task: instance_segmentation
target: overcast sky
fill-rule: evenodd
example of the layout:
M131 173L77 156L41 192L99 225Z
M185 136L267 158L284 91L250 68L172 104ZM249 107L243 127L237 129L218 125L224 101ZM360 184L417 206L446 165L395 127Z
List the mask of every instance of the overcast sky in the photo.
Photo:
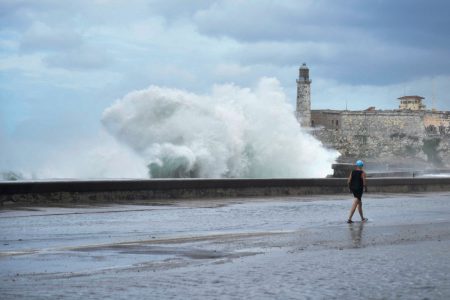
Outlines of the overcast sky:
M371 1L349 0L246 0L191 0L76 0L0 0L0 140L3 146L12 141L17 145L27 146L31 141L48 145L63 143L70 139L79 139L99 130L102 111L127 93L153 85L182 89L194 93L209 93L214 84L233 83L243 87L252 87L262 76L277 78L294 105L298 69L304 61L309 66L312 83L312 109L338 108L364 109L370 106L386 109L398 108L397 98L406 94L424 96L428 107L434 106L441 110L450 110L450 0L375 0Z

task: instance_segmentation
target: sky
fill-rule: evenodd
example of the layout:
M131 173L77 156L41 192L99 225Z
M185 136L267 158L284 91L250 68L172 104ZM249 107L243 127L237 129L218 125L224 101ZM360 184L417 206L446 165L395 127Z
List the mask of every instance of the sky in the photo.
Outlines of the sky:
M80 141L96 140L102 127L101 120L103 111L131 91L144 89L152 85L178 89L199 94L209 94L214 85L232 83L243 88L255 86L262 77L276 78L295 108L296 79L300 65L306 62L310 69L313 109L363 109L373 106L382 109L398 108L398 96L419 95L425 97L425 105L441 110L450 110L450 2L443 0L375 0L371 1L349 0L227 0L131 0L127 1L111 0L0 0L0 170L44 159L67 148L81 149Z

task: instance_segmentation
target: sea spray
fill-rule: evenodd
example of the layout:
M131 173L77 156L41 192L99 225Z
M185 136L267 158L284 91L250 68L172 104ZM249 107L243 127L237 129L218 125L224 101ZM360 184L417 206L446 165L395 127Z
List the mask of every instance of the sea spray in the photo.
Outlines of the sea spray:
M232 84L216 85L208 95L200 95L180 90L153 86L146 89L132 92L117 101L103 112L102 122L106 129L116 138L130 147L147 162L150 178L256 178L323 177L329 173L338 153L324 148L320 142L301 129L294 115L293 110L277 79L263 77L254 89L242 88Z
M0 159L0 181L54 180L69 180L80 179L84 180L97 179L136 179L148 178L148 171L145 161L133 149L119 142L106 131L102 129L97 131L93 130L91 134L76 137L68 135L63 143L43 143L32 140L28 141L14 141L10 139L1 139L0 144L0 154L3 154L3 160Z
M145 165L145 161L133 150L119 142L103 130L99 132L94 133L92 137L72 141L59 151L52 152L51 159L48 160L34 172L34 178L39 179L95 179L118 178L122 179L131 178L148 178L147 171Z

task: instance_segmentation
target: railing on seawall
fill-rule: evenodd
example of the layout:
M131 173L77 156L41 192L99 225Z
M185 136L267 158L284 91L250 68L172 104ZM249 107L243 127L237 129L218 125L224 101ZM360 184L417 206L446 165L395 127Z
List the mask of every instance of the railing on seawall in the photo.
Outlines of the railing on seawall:
M18 205L64 205L88 203L141 203L159 201L167 199L202 199L248 197L272 197L335 194L349 193L346 179L338 178L319 179L312 179L165 179L143 180L94 180L78 181L74 180L60 181L22 181L0 182L0 202L14 203ZM429 192L450 191L450 178L369 178L368 183L368 193L408 193Z

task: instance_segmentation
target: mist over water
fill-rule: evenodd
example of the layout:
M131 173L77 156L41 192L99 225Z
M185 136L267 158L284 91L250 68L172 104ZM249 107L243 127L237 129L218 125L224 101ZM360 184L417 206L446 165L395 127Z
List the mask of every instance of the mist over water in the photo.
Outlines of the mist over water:
M146 89L131 92L103 112L102 122L106 129L119 141L129 146L146 162L150 178L271 178L294 177L324 177L331 172L331 165L338 156L338 152L325 149L320 142L301 129L293 113L294 109L290 104L278 81L272 78L262 78L253 89L239 87L231 84L214 86L209 94L199 95L180 90L153 86Z
M56 143L51 145L47 148L43 148L35 144L24 144L28 147L20 147L16 144L6 145L4 152L9 153L17 153L11 163L7 164L0 162L0 181L7 180L55 180L66 179L70 180L77 179L135 178L148 178L148 172L145 163L142 158L126 146L119 142L103 129L98 132L93 132L92 136L79 137L75 139L67 139L67 143L63 144Z

